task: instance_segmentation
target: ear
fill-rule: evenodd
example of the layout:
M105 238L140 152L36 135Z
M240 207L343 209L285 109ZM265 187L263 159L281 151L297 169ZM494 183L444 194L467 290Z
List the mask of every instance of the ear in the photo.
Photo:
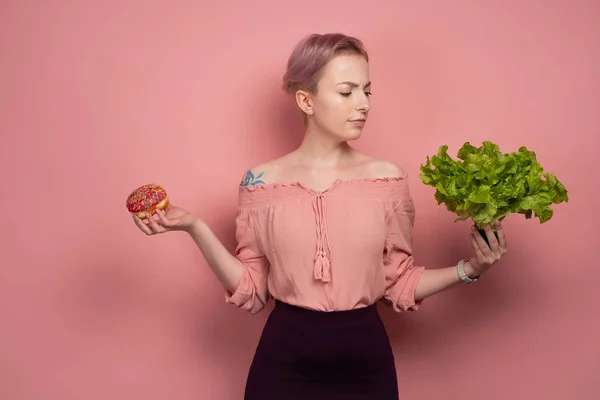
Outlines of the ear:
M304 90L298 90L295 94L296 103L300 110L306 114L311 115L314 113L313 107L314 103L313 102L312 95L308 92Z

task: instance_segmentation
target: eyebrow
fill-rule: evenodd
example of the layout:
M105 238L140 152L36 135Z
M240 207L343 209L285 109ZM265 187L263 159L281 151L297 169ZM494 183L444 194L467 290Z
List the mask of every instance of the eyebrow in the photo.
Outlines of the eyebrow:
M356 88L360 86L357 83L349 81L342 81L344 82L340 82L336 85L341 85L343 84L348 85L353 88ZM365 86L365 87L369 87L371 86L371 82L369 80Z

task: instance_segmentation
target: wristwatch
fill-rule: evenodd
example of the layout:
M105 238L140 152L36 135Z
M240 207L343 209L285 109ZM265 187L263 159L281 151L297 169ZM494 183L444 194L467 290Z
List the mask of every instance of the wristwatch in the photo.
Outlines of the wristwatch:
M468 284L470 284L476 282L479 278L479 276L474 277L472 278L467 275L464 270L464 264L469 261L467 260L463 259L458 262L457 268L458 274L461 280Z

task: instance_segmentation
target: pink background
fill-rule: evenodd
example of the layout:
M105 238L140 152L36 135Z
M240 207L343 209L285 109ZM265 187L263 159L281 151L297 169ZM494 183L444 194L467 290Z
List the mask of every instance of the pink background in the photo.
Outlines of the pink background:
M155 181L166 186L173 202L202 215L229 248L234 250L233 227L238 183L245 168L293 149L301 140L301 122L279 89L285 61L294 44L307 33L340 31L363 38L372 57L373 98L371 119L357 148L398 163L409 172L418 214L414 245L418 262L433 267L452 265L469 252L468 223L460 223L433 199L433 190L418 181L419 165L442 144L449 144L452 156L465 141L493 140L507 153L525 145L537 152L540 162L569 188L570 203L555 206L555 217L545 225L516 215L505 222L510 249L504 261L476 285L456 288L428 300L418 313L398 315L382 309L396 353L402 399L600 399L600 337L598 281L598 155L600 72L600 3L592 1L372 1L285 2L281 1L3 1L0 5L0 153L3 211L0 283L0 398L8 400L127 399L240 399L249 363L268 312L252 316L225 304L222 289L191 240L178 233L148 238L136 229L124 206L125 197L138 185Z

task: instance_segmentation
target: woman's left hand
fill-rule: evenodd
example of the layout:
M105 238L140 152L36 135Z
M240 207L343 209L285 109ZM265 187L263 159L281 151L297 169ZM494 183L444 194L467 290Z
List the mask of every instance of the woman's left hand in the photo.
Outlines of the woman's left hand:
M474 254L469 261L471 271L464 270L470 276L479 276L486 272L490 267L500 260L507 251L507 244L505 234L499 221L493 224L496 231L496 236L489 224L484 229L489 245L485 241L475 226L472 227L471 236L471 240ZM469 268L465 264L466 269Z

